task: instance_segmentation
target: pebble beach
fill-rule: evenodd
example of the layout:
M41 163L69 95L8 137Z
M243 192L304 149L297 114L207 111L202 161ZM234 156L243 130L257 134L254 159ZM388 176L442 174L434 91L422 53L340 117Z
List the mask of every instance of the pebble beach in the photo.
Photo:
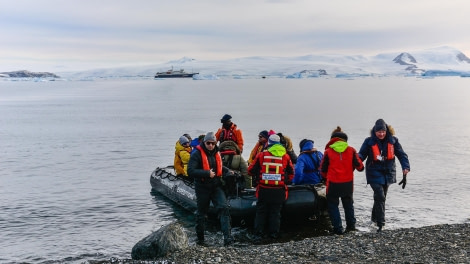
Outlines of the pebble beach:
M470 263L470 223L463 224L441 225L392 230L385 230L379 233L373 232L352 232L341 235L324 236L309 238L298 241L291 241L283 243L273 243L258 245L221 247L220 245L209 246L192 245L183 250L170 253L166 257L152 261L121 261L125 263L153 263L158 264L181 263L187 264L192 263L248 263L252 264L265 263Z

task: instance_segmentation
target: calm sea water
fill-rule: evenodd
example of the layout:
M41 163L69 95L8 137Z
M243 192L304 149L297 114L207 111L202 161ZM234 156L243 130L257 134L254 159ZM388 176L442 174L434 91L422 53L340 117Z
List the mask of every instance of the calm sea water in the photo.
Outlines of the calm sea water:
M131 249L138 241L169 222L179 219L192 231L192 215L160 197L150 195L150 174L155 167L172 164L174 144L181 134L188 133L194 136L218 129L222 114L229 113L244 132L246 158L257 139L258 131L272 129L290 136L296 147L302 138L313 138L316 148L323 149L333 129L339 124L348 135L350 145L358 149L378 117L392 125L410 159L412 168L405 191L397 185L391 186L387 203L387 229L424 226L435 224L468 222L470 215L469 191L470 155L470 78L417 79L413 78L369 78L355 80L332 79L285 80L281 79L196 81L188 80L111 80L85 82L0 82L0 263L77 263L114 258L130 258ZM355 202L359 230L370 232L368 223L372 204L372 190L365 184L365 173L356 173Z

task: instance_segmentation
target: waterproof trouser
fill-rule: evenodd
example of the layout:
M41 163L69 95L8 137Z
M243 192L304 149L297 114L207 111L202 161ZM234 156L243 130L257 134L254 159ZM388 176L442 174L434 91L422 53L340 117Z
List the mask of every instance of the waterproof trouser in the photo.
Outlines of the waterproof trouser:
M264 200L258 200L256 206L256 213L254 225L255 234L261 236L262 236L264 231L265 223L268 222L268 231L270 236L275 237L279 235L280 229L281 213L283 202L272 202Z
M211 200L215 208L220 221L221 229L225 239L231 238L231 221L228 204L226 198L224 191L220 187L210 184L198 183L195 187L197 202L196 225L196 232L199 240L203 240L204 236L206 216L209 210Z
M343 206L345 217L347 228L355 228L356 218L355 218L353 201L352 192L350 195L346 195L341 197L331 194L327 194L328 211L329 215L333 228L336 233L342 233L343 231L342 221L339 209L339 201L340 197Z
M378 184L370 184L370 185L374 192L374 204L373 204L371 220L377 223L377 227L378 225L380 227L385 225L385 203L389 185L385 184L386 185Z

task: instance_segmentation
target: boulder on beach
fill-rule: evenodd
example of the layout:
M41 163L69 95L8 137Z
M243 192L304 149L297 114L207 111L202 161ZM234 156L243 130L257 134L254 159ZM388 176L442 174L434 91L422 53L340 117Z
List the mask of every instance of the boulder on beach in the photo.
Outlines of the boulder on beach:
M188 247L188 238L181 225L175 221L171 223L162 227L158 230L154 232L137 243L132 249L131 255L132 259L137 260L152 260L161 257L165 256L169 253L174 251L183 249Z

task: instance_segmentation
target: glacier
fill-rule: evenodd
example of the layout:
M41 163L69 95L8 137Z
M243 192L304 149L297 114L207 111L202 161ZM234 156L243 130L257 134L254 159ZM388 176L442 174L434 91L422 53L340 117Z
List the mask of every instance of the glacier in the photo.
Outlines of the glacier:
M193 76L193 80L245 79L256 78L281 78L294 79L317 78L349 78L385 77L394 76L431 78L449 76L470 77L470 59L457 49L447 46L439 47L420 50L383 53L372 56L332 54L315 54L293 57L263 57L259 56L238 58L226 60L203 60L187 57L158 64L127 67L95 69L77 72L63 72L57 73L61 80L75 80L90 81L98 79L132 78L137 79L152 79L157 71L164 71L173 67L185 69L190 72L200 72ZM12 78L0 78L6 80Z

